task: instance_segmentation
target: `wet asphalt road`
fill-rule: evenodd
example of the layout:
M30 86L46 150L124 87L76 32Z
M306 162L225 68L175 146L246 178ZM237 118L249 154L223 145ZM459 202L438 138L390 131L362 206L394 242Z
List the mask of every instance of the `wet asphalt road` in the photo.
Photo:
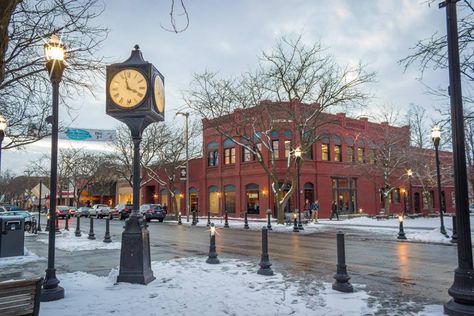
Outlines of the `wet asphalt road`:
M374 240L369 232L346 230L346 261L352 284L366 284L365 290L377 298L379 304L389 311L397 307L400 302L413 302L417 305L422 304L441 304L450 299L447 290L451 285L455 268L457 264L456 247L447 245L398 242L393 238L378 237ZM336 230L329 227L326 231L303 235L291 233L269 232L269 252L274 271L286 274L289 280L298 280L303 283L310 283L314 280L332 282L336 267ZM153 222L149 226L152 261L164 260L189 256L200 256L205 260L207 256L209 244L208 228ZM74 252L56 250L56 266L58 274L67 272L84 271L100 275L106 275L119 264L120 250L101 250ZM218 229L217 248L220 259L231 258L239 258L255 262L257 271L261 253L261 231L244 230L240 228ZM42 276L46 267L46 261L27 263L20 268L16 267L0 269L0 280L23 277ZM26 237L25 244L27 248L41 257L47 258L47 245L36 241L36 237ZM124 222L113 220L110 224L112 240L120 240ZM98 240L103 239L105 228L105 220L95 220L95 232ZM89 220L82 218L81 229L86 235L89 230ZM71 231L75 229L75 218L70 221ZM47 238L46 234L38 238Z

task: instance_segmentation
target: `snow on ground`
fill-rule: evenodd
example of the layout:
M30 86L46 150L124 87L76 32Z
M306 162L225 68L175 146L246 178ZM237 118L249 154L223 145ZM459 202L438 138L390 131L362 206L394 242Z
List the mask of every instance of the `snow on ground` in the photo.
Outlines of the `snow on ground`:
M68 315L83 316L114 314L118 316L125 315L183 315L250 315L254 316L275 315L374 315L379 307L364 289L364 285L354 285L355 293L340 293L332 290L330 283L312 281L308 288L301 288L300 282L288 281L279 273L269 277L256 274L258 267L255 263L234 259L221 259L221 264L214 265L206 264L204 258L193 257L151 263L156 280L147 285L115 283L118 272L115 268L106 278L82 272L69 273L58 276L65 291L65 298L58 301L41 303L41 315L62 316L66 310ZM410 315L442 315L442 307L436 305L426 306L424 312Z
M121 249L121 242L113 241L109 243L104 243L102 236L98 237L97 235L95 240L89 240L87 234L82 233L82 237L76 237L72 231L63 230L61 234L56 234L55 243L56 250L57 249L73 252L71 251L79 251L101 249ZM40 238L37 240L43 243L48 244L48 238Z
M22 265L31 262L36 261L45 260L45 258L40 257L35 254L31 252L26 248L24 248L24 256L4 257L0 257L0 268L3 268L8 266L17 265Z
M389 236L388 238L396 239L399 229L399 222L398 218L379 220L367 217L356 217L358 218L335 220L321 219L316 223L312 223L304 224L304 230L300 231L299 234L310 234L322 231L327 231L330 227L341 229L352 229L366 231L375 234ZM434 243L451 244L451 239L441 235L439 228L440 226L440 221L439 217L431 218L419 218L411 219L407 217L404 220L404 229L408 242L417 242ZM263 219L253 219L248 221L249 230L258 230L267 225L267 221ZM293 225L279 225L272 221L272 230L278 232L293 233ZM230 228L239 228L243 229L244 223L242 219L229 219L228 221ZM447 216L444 219L445 227L449 236L452 235L452 218ZM220 228L224 227L224 219L220 218L210 218L216 227ZM207 218L200 218L197 226L207 226ZM183 216L183 225L189 225L192 223L186 221ZM471 216L471 229L474 228L474 218Z

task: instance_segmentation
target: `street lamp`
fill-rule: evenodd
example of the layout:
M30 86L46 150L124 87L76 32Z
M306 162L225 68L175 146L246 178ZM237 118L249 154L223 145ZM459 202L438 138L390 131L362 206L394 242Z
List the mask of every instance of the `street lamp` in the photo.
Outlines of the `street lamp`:
M464 121L462 101L462 94L460 70L459 51L456 6L458 0L447 0L439 4L439 7L446 7L447 25L448 60L449 80L449 91L451 111L452 136L454 169L455 197L456 213L458 240L457 248L458 260L458 266L455 270L454 275L454 281L448 292L453 299L448 302L444 305L444 313L451 315L474 315L474 277L470 221L466 164Z
M401 213L398 217L399 221L399 232L397 238L397 239L401 240L405 240L407 239L405 234L404 231L403 223L404 219L404 215L402 214Z
M1 174L1 151L2 147L1 146L5 135L5 131L7 127L7 121L0 113L0 176Z
M448 237L444 226L443 209L441 193L441 180L440 171L439 150L439 146L441 134L441 131L439 127L436 126L432 128L432 134L431 134L435 149L436 168L437 176L438 198L440 214L440 232L447 237Z
M409 193L408 202L409 206L408 208L408 212L411 213L412 213L412 180L413 172L410 168L409 170L408 168L407 173L409 180L409 190L408 195Z
M189 113L187 112L178 112L177 111L176 116L185 116L185 140L186 160L186 217L187 215L186 221L189 222L189 170L189 146L188 142L189 134L188 136Z
M304 230L301 220L300 196L300 164L302 153L302 151L300 147L298 147L294 150L294 154L296 161L297 182L296 188L297 186L296 205L298 212L298 229L300 230Z
M58 113L59 91L59 86L65 66L64 62L65 56L65 47L61 40L54 34L44 46L44 52L46 60L46 68L49 74L53 89L52 104L52 131L51 164L50 187L49 233L48 252L48 266L43 284L43 288L41 292L41 301L52 301L64 298L64 289L57 285L61 282L56 278L55 259L55 237L56 231L55 227L56 219L57 174L58 138Z

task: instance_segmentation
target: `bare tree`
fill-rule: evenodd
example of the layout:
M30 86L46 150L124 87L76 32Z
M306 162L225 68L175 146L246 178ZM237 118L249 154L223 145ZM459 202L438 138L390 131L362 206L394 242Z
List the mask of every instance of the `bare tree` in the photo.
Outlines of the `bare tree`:
M289 199L295 190L296 176L293 172L294 155L288 155L285 165L277 164L278 157L273 147L271 132L286 125L293 132L290 153L299 146L303 152L308 152L312 144L320 138L323 126L332 123L324 112L331 112L361 105L368 96L362 89L365 84L373 80L375 74L366 72L362 65L339 67L331 56L327 55L321 45L305 46L300 36L295 40L281 38L270 52L264 52L260 58L260 65L256 71L243 74L238 78L222 79L215 73L206 72L202 74L196 74L190 88L185 97L186 104L204 119L204 128L210 128L241 146L250 154L254 155L269 178L276 203L279 223L284 223L284 209ZM231 113L236 116L234 120L228 119ZM272 100L277 102L260 102L263 100ZM290 183L290 190L286 191Z
M131 187L133 187L133 141L129 130L125 125L121 125L117 130L116 137L112 144L114 148L114 152L108 156L115 169L115 172L119 178L128 182ZM141 170L147 172L149 171L151 166L155 163L159 154L159 149L169 141L170 137L166 128L164 128L164 123L156 123L148 126L143 133L141 145L140 159ZM142 172L140 179L140 188L153 179Z
M58 34L66 44L68 57L67 62L68 69L64 74L61 87L61 104L69 106L69 101L85 93L93 93L97 77L103 75L103 68L102 58L95 56L100 44L106 37L108 31L104 28L94 24L94 20L103 12L104 6L102 0L4 0L0 6L0 49L0 112L8 121L9 125L4 148L13 148L34 142L49 134L45 119L50 115L51 107L51 83L44 66L43 45L53 33Z
M180 197L177 193L176 183L179 178L179 174L180 168L186 165L185 155L186 151L185 131L182 129L163 125L161 132L167 135L167 141L158 149L156 159L153 165L148 166L144 166L145 173L149 178L154 180L167 189L171 196L172 200L172 205L171 210L174 211L176 218L178 217L177 206L177 201ZM202 148L195 142L190 141L196 137L199 132L198 123L194 122L191 126L190 130L188 143L189 149L189 159L196 157Z
M404 176L406 167L409 161L410 143L410 130L409 126L398 127L402 117L399 109L392 107L392 109L378 114L374 116L374 120L380 122L380 126L375 134L372 138L368 139L366 134L359 134L357 141L367 144L369 148L369 152L365 153L358 153L353 161L361 175L374 183L382 195L385 214L390 214L390 195L393 190L399 186L400 179Z

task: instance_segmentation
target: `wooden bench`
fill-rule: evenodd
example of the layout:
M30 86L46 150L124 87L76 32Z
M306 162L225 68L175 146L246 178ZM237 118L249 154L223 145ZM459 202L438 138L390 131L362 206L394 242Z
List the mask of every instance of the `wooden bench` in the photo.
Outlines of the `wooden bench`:
M35 316L39 315L41 290L41 286L44 278L38 278L40 279L13 281L9 281L0 283L0 315L5 316L9 316L30 315Z

